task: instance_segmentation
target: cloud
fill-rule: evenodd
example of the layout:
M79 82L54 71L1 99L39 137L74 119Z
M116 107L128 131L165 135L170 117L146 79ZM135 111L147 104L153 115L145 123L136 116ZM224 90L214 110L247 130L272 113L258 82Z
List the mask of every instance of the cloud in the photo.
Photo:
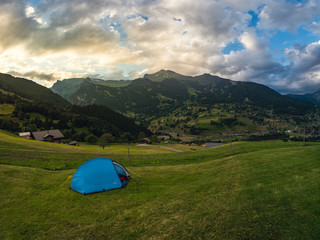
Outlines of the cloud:
M235 52L231 50L230 54L220 55L219 57L215 56L209 58L208 64L212 72L221 76L238 80L253 81L263 83L267 83L272 80L270 77L271 74L278 74L282 71L282 67L278 62L274 61L268 49L268 41L261 39L259 39L253 31L249 32L245 32L239 36L238 41L242 43L245 49Z
M27 73L22 73L15 71L10 71L6 73L9 74L13 75L17 77L29 78L32 79L48 81L53 81L57 80L55 75L52 73L50 74L42 72L35 71L25 72Z
M308 31L309 30L311 33L312 31L315 35L320 36L320 22L318 21L313 21L310 25L306 27Z
M299 93L310 92L314 92L320 89L320 41L309 44L309 45L300 48L290 49L286 49L285 53L290 60L290 65L288 69L287 76L280 81L279 82L278 87L291 90L293 92Z
M32 18L27 18L26 15L25 8L24 4L16 0L8 1L1 2L0 7L0 25L1 29L0 34L0 53L13 46L20 44L24 41L30 37L31 33L37 29L38 22Z
M93 6L91 2L75 3L71 6L72 0L67 3L61 4L54 8L53 3L58 1L52 1L44 2L38 7L33 7L29 5L25 5L24 1L13 0L12 2L1 3L0 13L1 15L0 49L4 49L21 44L25 45L25 50L29 51L33 54L46 54L59 51L76 51L80 54L97 53L105 52L116 46L119 35L117 32L108 31L101 26L98 22L97 16L102 11L92 11L97 7L90 9ZM45 12L38 11L45 8Z
M143 66L147 69L156 71L162 68L170 68L188 74L196 74L208 57L219 51L219 47L235 38L243 23L249 18L249 14L228 8L223 2L213 2L201 1L201 3L192 1L184 1L174 2L166 0L160 1L77 1L73 0L67 1L54 0L50 1L42 1L36 6L25 5L25 2L15 0L2 4L1 8L7 15L0 25L4 31L0 33L1 37L8 41L1 41L0 46L7 50L22 45L24 52L31 57L42 57L48 60L48 55L55 56L64 56L65 60L57 64L58 66L67 60L73 60L75 55L80 58L89 57L99 64L92 68L100 69L103 64L108 68L123 63ZM8 24L15 19L15 25ZM182 21L172 21L177 18ZM12 37L5 38L8 35Z
M320 10L320 6L317 0L302 1L300 2L298 1L294 3L289 1L283 0L272 0L266 2L259 15L260 21L257 26L262 29L280 30L285 31L294 32L301 26L307 23L313 19L314 15L319 14Z
M124 79L140 77L146 72L150 73L163 69L170 69L188 75L196 75L206 72L237 80L257 81L284 91L286 84L291 89L309 89L312 83L317 83L318 77L316 48L312 45L300 49L289 47L285 53L291 64L285 67L275 60L271 51L268 36L272 31L294 31L301 26L316 34L320 33L318 20L314 17L320 10L316 0L298 2L294 4L285 0L242 0L221 0L217 1L205 0L194 1L188 0L175 1L167 0L135 0L131 1L117 0L41 0L34 6L32 2L17 0L1 0L0 5L0 72L11 72L23 77L52 82L56 79L89 75L109 79ZM229 55L221 53L224 47L237 40L245 47L238 51L231 51ZM248 27L251 17L249 10L258 14L258 21L257 27ZM303 82L303 78L309 79Z
M310 44L299 49L300 48L292 49L286 49L286 54L289 58L291 63L292 68L296 71L300 72L302 71L306 71L320 65L320 41L318 41Z
M222 55L217 55L210 57L207 63L211 72L220 76L237 80L253 81L267 85L283 93L297 93L314 92L320 88L320 41L304 46L300 46L296 45L295 48L289 48L284 51L290 61L290 65L283 65L275 61L268 48L268 41L258 38L254 32L245 32L237 38L243 45L245 49L236 52L232 51L228 54Z
M225 4L230 7L239 11L246 12L250 11L251 10L258 9L261 5L265 3L267 1L259 0L240 0L242 1L236 0L224 0Z
M124 76L124 71L116 67L111 67L106 69L105 69L103 73L95 74L90 74L89 76L93 78L105 79L110 80L119 80L122 78L119 76Z

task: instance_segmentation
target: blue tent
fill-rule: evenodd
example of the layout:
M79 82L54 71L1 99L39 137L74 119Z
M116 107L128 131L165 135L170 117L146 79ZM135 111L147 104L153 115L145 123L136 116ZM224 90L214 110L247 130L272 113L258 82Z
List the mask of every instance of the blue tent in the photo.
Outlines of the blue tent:
M88 161L83 164L78 168L73 177L71 184L71 189L78 192L82 194L86 194L104 191L114 189L125 187L130 179L130 175L123 165L116 161L110 159L104 158L96 158Z

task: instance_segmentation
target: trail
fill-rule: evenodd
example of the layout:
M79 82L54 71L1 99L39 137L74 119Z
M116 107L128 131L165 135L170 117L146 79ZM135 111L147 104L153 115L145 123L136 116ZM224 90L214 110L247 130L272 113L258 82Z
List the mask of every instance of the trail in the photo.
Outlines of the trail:
M176 152L182 152L184 151L176 149L168 147L167 147L160 145L153 145L143 144L139 144L135 146L150 147L158 147L169 150Z

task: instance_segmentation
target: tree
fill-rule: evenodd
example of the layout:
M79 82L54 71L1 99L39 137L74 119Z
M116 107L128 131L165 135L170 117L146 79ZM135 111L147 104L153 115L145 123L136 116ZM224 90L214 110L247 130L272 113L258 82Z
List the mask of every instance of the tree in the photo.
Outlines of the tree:
M97 141L97 137L92 134L88 136L86 140L88 143L96 143Z
M98 141L100 146L104 149L104 147L108 145L109 143L114 141L114 138L111 133L105 133L101 135Z
M138 135L138 140L145 138L146 136L145 132L141 131Z
M120 141L123 142L127 142L133 140L134 138L129 132L125 132L121 134L119 138Z
M151 138L152 142L157 143L159 142L158 136L155 134L154 135L153 134Z
M79 142L84 142L86 137L86 133L82 132L78 133L76 133L75 136L75 140ZM93 138L89 141L88 139L88 143L89 142L92 140L93 142L97 142L93 140L95 138Z

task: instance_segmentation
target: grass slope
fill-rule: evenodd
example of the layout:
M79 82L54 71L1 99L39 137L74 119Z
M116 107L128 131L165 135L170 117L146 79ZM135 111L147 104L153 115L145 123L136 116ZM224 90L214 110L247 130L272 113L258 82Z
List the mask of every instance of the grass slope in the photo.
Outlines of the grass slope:
M17 78L7 74L0 73L0 89L8 92L13 93L23 98L52 105L65 107L69 105L70 103L59 95L53 92L49 89L34 82L30 80L22 78Z
M14 105L8 104L0 104L0 115L5 115L12 114L12 113L14 110Z
M199 147L194 153L186 147L178 147L183 153L175 153L159 147L133 147L132 153L133 159L143 159L128 167L133 177L127 188L83 196L68 189L75 169L59 171L51 171L43 169L56 161L61 164L73 163L64 167L76 168L87 158L98 156L111 156L124 162L127 151L126 147L114 146L104 152L92 147L84 146L79 148L53 144L21 140L0 131L1 163L22 164L25 151L27 155L24 165L29 167L1 164L0 169L0 239L7 239L317 239L320 234L320 180L319 143L311 144L272 142L234 144L230 153L227 145L213 149L203 150ZM39 158L37 154L42 154L47 157Z

